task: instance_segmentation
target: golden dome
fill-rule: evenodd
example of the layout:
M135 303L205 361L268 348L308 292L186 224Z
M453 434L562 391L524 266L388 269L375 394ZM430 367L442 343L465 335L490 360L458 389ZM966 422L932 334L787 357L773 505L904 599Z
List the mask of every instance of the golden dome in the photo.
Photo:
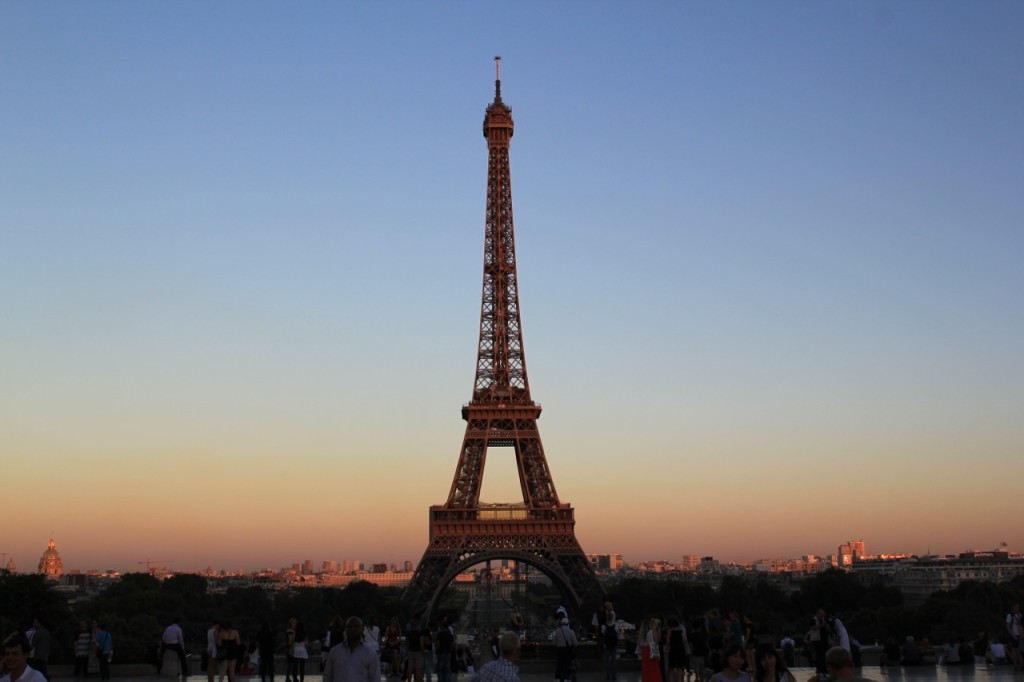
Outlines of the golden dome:
M38 566L38 572L49 576L54 579L59 579L63 572L63 564L59 553L55 548L55 541L51 538L48 543L48 547L43 553Z

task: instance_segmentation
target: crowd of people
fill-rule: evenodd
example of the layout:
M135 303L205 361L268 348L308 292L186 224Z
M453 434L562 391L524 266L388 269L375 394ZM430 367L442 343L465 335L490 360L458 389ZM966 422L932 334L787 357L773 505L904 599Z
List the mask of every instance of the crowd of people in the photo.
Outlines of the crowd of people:
M381 678L417 682L451 682L458 671L472 672L472 682L518 682L517 665L526 633L523 615L513 606L506 631L496 631L490 641L492 661L476 669L474 653L457 638L455 629L446 617L434 622L412 619L403 626L393 617L382 630L371 620L336 617L318 642L319 663L324 682L380 682ZM777 641L759 634L752 618L712 609L696 618L647 618L638 625L630 651L640 659L640 682L797 682L792 674L798 642L788 634ZM236 682L236 675L259 675L261 682L275 682L275 656L285 654L284 682L305 682L306 668L316 649L300 619L292 617L279 634L267 621L247 642L229 620L216 620L209 625L200 665L210 682ZM1007 664L1023 670L1024 623L1017 603L1006 616L1006 631L992 641L985 633L936 646L908 635L901 645L890 639L881 651L880 666ZM555 651L554 682L576 682L576 652L583 639L593 640L601 650L606 682L616 681L621 642L630 626L619 620L611 602L604 602L593 615L589 628L571 622L564 606L555 611L549 639ZM855 679L853 671L860 666L859 645L838 617L821 608L812 617L802 639L802 652L816 673L808 682ZM48 682L51 641L49 629L38 619L5 639L4 672L0 682ZM89 677L91 661L96 661L100 680L109 680L114 640L101 622L81 620L73 645L75 677ZM154 653L158 673L167 665L176 664L176 673L185 679L190 671L184 631L178 618L164 629Z
M643 682L747 682L753 679L759 682L795 682L788 668L793 667L794 640L784 637L778 647L771 641L757 635L754 621L733 611L723 613L718 609L711 609L700 616L688 619L681 617L643 619L636 631L636 654L641 660L641 678ZM816 638L825 636L824 625L815 629Z

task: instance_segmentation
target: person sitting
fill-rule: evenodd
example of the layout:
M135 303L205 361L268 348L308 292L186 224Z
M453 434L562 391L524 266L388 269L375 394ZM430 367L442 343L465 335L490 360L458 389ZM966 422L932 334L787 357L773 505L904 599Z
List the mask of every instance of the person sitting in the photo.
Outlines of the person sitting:
M837 681L850 682L874 682L868 678L858 677L854 674L854 667L852 655L850 651L840 646L832 646L825 654L825 662L826 672L817 674L811 677L807 682L833 682Z
M913 636L907 635L905 643L901 651L901 665L906 666L914 666L923 664L923 655L920 647L915 641Z
M991 641L990 648L992 663L998 665L1006 665L1008 661L1004 644L999 641Z
M957 645L952 640L942 646L942 653L939 660L939 665L954 666L959 666L961 662Z
M920 645L922 659L922 663L933 665L937 664L937 656L936 647L934 647L928 638L922 638ZM941 646L938 651L941 653Z
M961 665L971 666L975 665L973 648L963 635L958 638L958 655Z
M895 666L900 665L901 657L901 649L894 639L890 637L886 641L882 651L879 664L881 667L890 666Z

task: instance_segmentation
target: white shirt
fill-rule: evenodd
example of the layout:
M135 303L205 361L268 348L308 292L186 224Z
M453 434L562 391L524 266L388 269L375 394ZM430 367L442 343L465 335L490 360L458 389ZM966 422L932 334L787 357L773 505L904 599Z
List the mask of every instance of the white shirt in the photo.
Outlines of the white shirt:
M841 647L849 651L851 651L850 641L848 632L842 622L838 618L834 618L832 624L836 637L836 645Z
M364 628L364 642L367 647L371 649L371 651L375 652L379 651L379 638L380 632L378 626L374 625L375 626L368 626Z
M377 655L364 644L357 645L354 649L350 649L347 643L343 642L332 647L328 653L325 663L323 674L323 682L380 682L380 660Z
M17 680L17 682L48 682L42 673L27 665L21 676ZM0 682L11 682L11 673L8 673L0 677Z
M1021 624L1021 617L1020 613L1009 613L1005 619L1011 635L1015 636L1020 636Z
M573 630L568 625L563 625L554 631L553 636L553 642L556 648L577 646L578 642L577 638Z
M177 623L173 623L166 628L162 636L162 642L169 644L179 644L184 645L183 629Z

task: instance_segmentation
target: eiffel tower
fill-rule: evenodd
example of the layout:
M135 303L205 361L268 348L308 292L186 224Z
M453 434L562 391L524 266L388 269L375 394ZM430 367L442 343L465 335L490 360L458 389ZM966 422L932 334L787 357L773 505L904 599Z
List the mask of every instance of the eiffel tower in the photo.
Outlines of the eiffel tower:
M428 546L404 595L413 612L429 615L443 591L458 574L475 565L489 560L508 559L540 569L560 591L564 604L575 607L597 603L603 591L574 533L574 508L559 499L547 464L537 424L542 407L531 399L521 329L510 182L509 145L514 127L510 109L501 99L500 57L496 57L495 99L487 108L482 129L489 151L485 223L483 286L479 343L472 400L461 409L467 425L456 471L446 503L430 507L430 537ZM520 504L489 504L479 501L488 448L513 447L524 501Z

